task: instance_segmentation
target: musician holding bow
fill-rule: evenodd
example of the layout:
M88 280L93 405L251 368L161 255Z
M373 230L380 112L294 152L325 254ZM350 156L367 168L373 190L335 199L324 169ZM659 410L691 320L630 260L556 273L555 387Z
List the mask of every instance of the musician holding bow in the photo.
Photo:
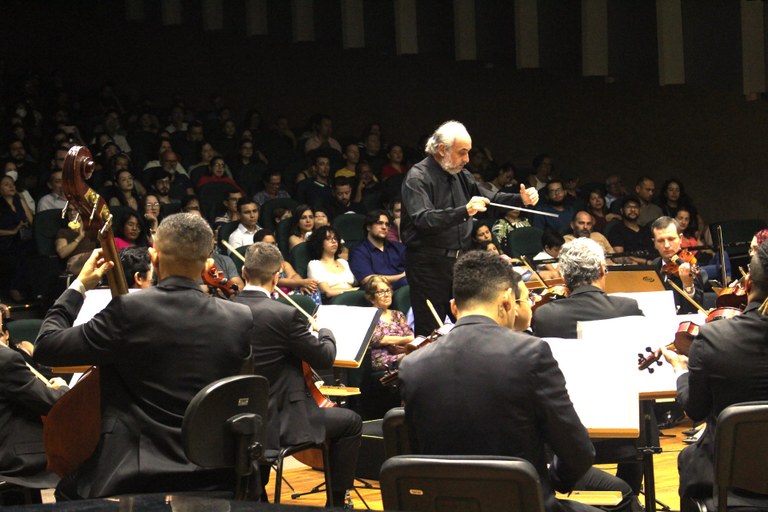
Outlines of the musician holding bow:
M401 239L406 246L406 272L410 285L411 302L415 319L415 335L428 335L439 325L425 303L431 299L440 320L450 313L449 304L452 294L453 267L459 254L472 246L472 219L477 213L484 212L491 200L513 206L534 205L538 202L538 193L535 188L520 187L520 194L495 193L478 185L470 173L463 167L468 163L472 142L464 125L456 121L449 121L442 124L427 141L425 151L428 156L409 170L402 185Z
M204 470L188 461L182 448L181 425L187 405L202 387L222 378L238 374L250 353L250 333L252 317L247 307L227 301L209 299L197 285L212 244L213 232L201 217L183 213L166 217L159 226L150 255L158 280L157 286L113 298L106 308L84 324L71 327L84 302L85 291L94 288L113 267L101 249L94 251L77 278L47 313L36 342L35 360L51 366L97 365L100 371L101 407L100 415L101 435L96 451L73 473L62 479L56 490L57 499L94 498L121 494L197 490L230 489L234 481L231 470Z
M661 275L666 289L673 290L675 303L678 308L678 314L696 313L699 309L682 294L693 300L697 304L701 304L703 297L703 281L694 262L684 260L680 255L682 247L681 242L681 229L676 220L670 217L663 216L655 220L651 226L654 245L660 256L652 261L652 265ZM670 282L675 284L679 290L675 290Z

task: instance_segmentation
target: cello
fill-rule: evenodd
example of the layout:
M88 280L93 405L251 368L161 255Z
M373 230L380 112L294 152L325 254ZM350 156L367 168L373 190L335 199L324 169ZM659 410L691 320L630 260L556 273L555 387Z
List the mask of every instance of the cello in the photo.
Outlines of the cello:
M63 477L73 472L92 455L100 440L101 428L100 384L98 368L92 366L72 389L62 396L50 410L44 425L44 445L48 460L48 469ZM104 257L115 265L106 275L113 297L129 292L118 255L111 226L113 218L103 197L89 187L86 181L94 171L95 164L87 147L73 146L66 156L63 169L63 191L69 204L74 206L86 230L97 231Z

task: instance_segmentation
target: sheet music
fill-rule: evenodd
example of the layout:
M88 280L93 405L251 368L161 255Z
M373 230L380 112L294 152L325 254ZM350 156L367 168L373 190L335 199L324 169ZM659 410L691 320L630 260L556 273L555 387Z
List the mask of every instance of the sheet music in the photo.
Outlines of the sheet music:
M381 313L379 309L372 307L367 307L336 305L321 305L317 312L317 322L320 327L329 328L334 334L336 340L337 354L334 366L351 367L359 367Z
M676 315L676 309L673 292L669 290L646 292L627 292L611 293L610 296L615 296L631 298L637 301L639 307L643 312L646 317L655 318L662 318Z
M567 390L581 421L587 429L615 429L620 430L633 429L639 431L638 379L633 377L638 373L635 360L626 357L625 351L610 338L595 336L588 339L576 339L544 338L551 348L554 356L566 380ZM595 378L598 366L600 377Z

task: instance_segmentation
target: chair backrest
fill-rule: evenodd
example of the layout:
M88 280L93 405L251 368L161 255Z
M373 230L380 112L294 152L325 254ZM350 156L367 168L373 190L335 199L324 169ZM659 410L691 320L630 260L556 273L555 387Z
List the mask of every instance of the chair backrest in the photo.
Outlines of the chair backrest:
M508 232L507 239L508 248L507 252L510 256L518 258L523 255L528 256L533 256L539 253L543 248L541 239L544 231L535 227L521 227Z
M490 511L543 512L543 502L538 474L533 466L526 460L510 457L480 456L439 456L401 455L386 460L382 466L380 480L384 510L431 511Z
M353 291L349 291L335 296L330 299L329 304L334 305L341 305L365 307L372 307L372 305L365 297L365 292L362 290L355 290Z
M297 294L292 294L290 297L293 301L301 307L304 311L310 315L314 315L318 307L318 306L310 296ZM277 299L278 301L292 306L288 301L281 296Z
M238 446L237 437L229 425L230 420L244 414L251 415L256 427L253 440L263 442L265 438L268 415L269 383L265 377L256 375L238 375L224 378L210 384L197 393L188 406L184 415L182 426L182 441L185 454L190 461L202 467L211 468L235 467L238 455Z
M241 275L242 268L245 261L234 254L230 254L230 258L231 258L234 264L237 271L238 276ZM248 245L242 246L237 248L236 251L244 258L248 249L252 245Z
M718 415L715 449L715 484L718 488L719 511L726 511L727 489L736 488L764 495L763 508L768 508L768 474L765 470L765 463L768 458L768 439L765 434L768 430L768 401L733 404L725 409Z
M410 294L410 285L406 285L401 287L394 291L393 297L393 301L392 307L400 311L406 316L411 307Z
M198 195L200 206L200 212L205 219L212 225L218 212L224 209L223 203L227 197L229 193L237 191L236 187L230 183L222 182L212 182L202 186L198 191Z
M308 264L310 261L306 242L302 242L293 247L290 251L288 256L288 260L294 268L295 271L304 278L307 278Z
M350 213L335 216L332 227L336 230L350 250L357 243L361 241L366 237L364 225L365 225L365 215Z
M34 343L42 325L42 319L18 319L7 322L8 330L12 340L17 343L23 341L28 341Z
M229 237L237 228L239 224L239 221L231 221L227 223L220 226L218 232L217 239L217 243L219 246L219 251L223 254L229 254L229 250L223 245L222 241L228 241Z
M62 219L61 210L57 209L39 211L34 217L33 230L34 238L36 243L37 251L40 256L56 256L55 243L58 231L65 225Z
M417 452L415 438L414 440L405 420L405 411L403 407L396 407L389 410L384 416L382 425L385 447L385 457L388 458L400 455L409 455Z
M275 209L279 207L286 208L292 212L298 205L297 201L291 198L278 198L276 199L272 199L267 201L261 206L259 219L261 226L274 232L275 230L275 225L272 217Z
M766 227L766 222L762 219L744 219L738 220L719 221L711 223L709 227L712 238L716 245L718 241L717 228L719 225L722 229L724 244L737 243L741 241L742 245L734 247L728 247L727 252L732 259L747 258L749 249L749 243L755 234Z
M285 259L289 258L290 251L289 246L289 239L291 235L291 222L287 220L279 223L275 232L275 235L278 247L281 253ZM304 276L306 274L301 274Z

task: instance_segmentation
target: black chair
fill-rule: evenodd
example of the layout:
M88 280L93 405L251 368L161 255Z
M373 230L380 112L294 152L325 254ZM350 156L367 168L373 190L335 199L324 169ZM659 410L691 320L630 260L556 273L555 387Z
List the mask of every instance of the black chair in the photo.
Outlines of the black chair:
M371 303L365 298L365 292L362 290L354 290L342 293L333 297L329 301L329 305L342 305L364 307L372 307Z
M263 442L265 438L268 412L269 384L265 377L254 375L239 375L221 379L203 388L190 402L184 415L182 426L182 442L186 456L192 462L204 468L217 468L234 467L236 476L235 500L257 500L261 492L257 462L264 457Z
M301 276L305 278L307 277L309 258L308 250L306 242L301 242L293 247L289 252L288 259L289 263L293 266L295 271Z
M720 226L722 230L724 244L740 244L740 245L726 248L730 258L732 268L738 268L739 263L743 265L749 262L749 244L753 236L759 231L766 227L766 222L762 219L744 219L738 220L719 221L711 223L709 227L712 239L716 245L718 240L717 227Z
M12 477L0 475L0 507L15 505L42 504L41 490L55 488L59 481L59 477L53 473L44 472L37 475L26 477Z
M274 232L276 227L273 218L273 213L276 208L280 207L285 208L292 212L298 205L297 201L291 198L278 198L266 201L261 207L259 217L261 226Z
M284 221L279 223L275 232L276 241L277 241L278 248L285 259L288 259L291 251L289 248L289 239L291 235L291 223L288 221Z
M334 229L339 235L350 250L358 243L366 238L365 225L365 215L353 213L337 215L332 224Z
M525 227L511 230L507 236L507 249L506 253L515 258L523 256L534 256L540 252L543 248L542 241L543 230L535 227Z
M229 250L223 245L222 241L228 241L229 237L237 228L239 224L239 221L231 221L227 223L220 226L218 231L217 238L217 243L221 254L229 254Z
M385 457L389 458L400 455L408 455L418 452L416 448L417 444L410 431L405 421L405 411L403 407L396 407L391 409L384 415L382 427L385 445Z
M224 182L212 182L204 185L198 190L198 195L200 207L200 213L212 226L219 211L222 211L224 208L223 204L229 193L239 191L234 185Z
M288 457L303 451L310 449L319 449L322 454L323 469L325 478L325 484L326 498L328 503L333 503L332 487L331 480L329 451L326 442L321 443L308 442L297 445L282 447L278 450L267 450L264 458L276 471L275 484L273 500L273 504L280 504L281 498L284 460ZM307 492L293 494L291 498L295 499L303 495L321 491L319 486Z
M768 475L765 471L765 462L768 458L768 442L765 437L768 430L768 401L733 404L725 409L718 415L715 443L714 472L715 494L714 498L697 503L701 512L714 511L724 512L729 508L733 509L768 510Z
M543 502L538 473L527 460L510 457L482 456L437 456L401 455L386 460L382 466L380 479L384 509L433 512L461 510L488 511L543 512Z
M400 311L407 316L408 312L411 308L410 293L410 285L405 285L394 291L393 296L392 307Z
M39 211L34 217L33 232L38 255L43 256L47 256L58 257L55 247L55 243L59 229L65 226L65 222L62 218L61 210L57 209Z

